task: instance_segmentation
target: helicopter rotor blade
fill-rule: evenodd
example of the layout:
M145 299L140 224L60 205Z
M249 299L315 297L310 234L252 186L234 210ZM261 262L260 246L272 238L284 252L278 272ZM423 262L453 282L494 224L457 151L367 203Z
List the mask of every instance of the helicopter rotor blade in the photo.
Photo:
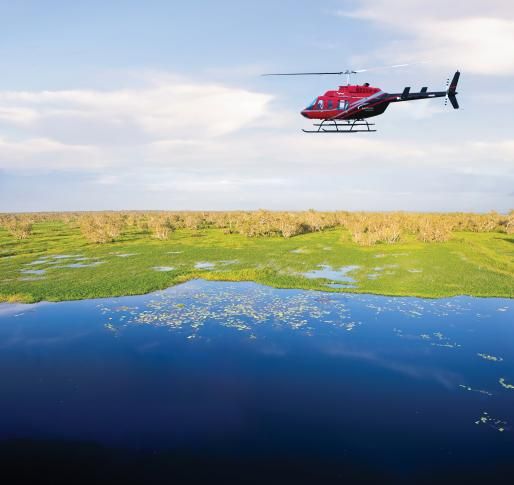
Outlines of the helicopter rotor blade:
M262 74L262 76L292 76L315 75L347 75L354 74L371 71L386 69L391 69L405 67L413 65L425 63L430 61L418 61L418 62L398 64L387 66L381 66L368 68L356 69L347 69L342 71L334 72L304 72L282 73L270 73Z
M383 69L395 69L399 67L404 67L411 66L415 64L422 64L420 63L425 62L427 61L422 61L420 62L416 62L409 64L394 64L391 66L386 66L368 67L364 69L355 69L354 72L362 72L375 71L379 71Z
M347 85L351 84L350 83L350 75L355 74L371 71L404 67L410 66L416 64L426 63L430 61L418 61L418 62L398 64L393 65L389 66L382 66L369 68L357 69L347 69L343 71L335 72L306 72L284 73L270 73L262 74L262 76L299 76L322 75L345 75Z
M391 69L405 67L430 62L428 61L417 61L419 62L408 63L398 64L387 66L380 66L368 68L354 70L356 73L372 71L386 69Z
M341 75L344 73L342 72L302 72L300 73L270 73L262 74L262 76L292 76L311 75Z

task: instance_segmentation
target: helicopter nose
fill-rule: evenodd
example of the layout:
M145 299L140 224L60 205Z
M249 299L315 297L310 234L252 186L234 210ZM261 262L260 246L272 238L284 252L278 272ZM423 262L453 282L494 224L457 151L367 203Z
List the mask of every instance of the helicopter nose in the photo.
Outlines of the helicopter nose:
M301 111L301 115L305 117L305 118L309 118L308 113L308 111L309 110L305 109Z

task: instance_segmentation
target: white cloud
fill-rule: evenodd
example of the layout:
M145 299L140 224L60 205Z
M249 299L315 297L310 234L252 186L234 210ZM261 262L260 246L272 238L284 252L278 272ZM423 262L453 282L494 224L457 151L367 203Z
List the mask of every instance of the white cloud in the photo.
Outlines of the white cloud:
M0 139L0 169L11 173L38 174L50 171L88 173L77 184L77 190L83 190L84 208L107 208L118 197L125 197L124 207L151 200L154 208L164 207L191 208L269 207L280 208L427 208L444 208L445 200L461 208L478 198L488 208L506 205L506 195L514 182L514 139L490 140L452 138L445 142L420 132L420 137L411 137L394 127L406 120L434 116L442 109L421 102L413 107L398 105L383 126L386 132L368 135L328 136L305 135L298 130L307 121L291 110L272 110L272 95L224 85L189 82L167 75L153 75L147 84L139 88L106 91L80 90L31 92L20 91L0 92L0 123L3 135Z
M95 147L65 144L51 139L43 138L34 138L26 139L21 142L17 141L10 141L0 137L0 168L17 171L34 170L58 170L97 169L103 165L101 162L101 155Z
M359 7L354 10L343 10L337 13L343 16L368 20L398 35L398 38L377 51L378 56L390 62L395 62L399 59L430 59L434 66L451 69L459 68L472 73L509 75L514 74L514 58L510 53L514 48L514 5L511 1L493 0L486 2L479 0L472 0L465 2L448 2L444 0L435 0L428 3L422 0L360 0Z
M134 138L136 141L174 138L191 134L197 137L212 137L224 135L238 130L268 115L268 106L273 96L266 94L214 84L203 84L180 81L175 78L158 78L146 88L109 91L72 90L66 91L18 92L0 92L0 123L26 123L28 129L65 142L72 138L78 144L95 142L104 143L118 139L117 133L121 133L123 144ZM125 137L128 131L133 137Z
M5 106L0 108L0 122L4 122L16 124L26 124L34 122L37 118L37 112L31 109L22 107L13 107Z
M138 164L143 160L152 163L153 147L164 146L173 147L174 156L185 160L193 147L208 148L211 141L238 131L252 125L259 126L275 123L268 108L272 95L216 84L191 83L168 75L155 75L149 79L146 75L147 86L136 89L124 89L107 91L74 90L29 92L25 91L0 91L0 127L4 134L0 141L0 169L19 170L35 169L48 170L62 169L95 171L102 167L115 167Z

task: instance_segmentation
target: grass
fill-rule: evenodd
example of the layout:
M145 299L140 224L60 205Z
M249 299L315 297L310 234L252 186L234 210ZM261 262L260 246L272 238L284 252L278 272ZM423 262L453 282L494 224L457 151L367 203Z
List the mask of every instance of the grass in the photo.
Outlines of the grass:
M0 229L0 301L36 302L41 300L54 301L142 294L196 278L237 281L253 281L276 287L428 297L443 297L463 294L484 297L514 297L514 236L500 233L454 233L449 241L429 244L418 241L414 236L405 238L405 242L362 247L352 242L349 232L341 228L301 235L291 238L251 238L238 234L225 234L219 229L193 230L181 229L173 232L167 240L156 240L134 228L127 230L115 243L97 244L88 242L81 234L79 229L61 222L46 221L33 224L33 234L27 239L17 240L5 230ZM305 278L301 273L318 268L321 263L336 268L353 265L360 266L349 274L356 280L356 288L334 289L326 287L327 280ZM211 270L194 268L197 262L213 262L217 265ZM95 261L102 261L100 265L72 268L65 265L72 263L88 264ZM44 275L21 273L27 269L44 269ZM153 267L174 267L172 271L155 271ZM75 258L51 259L58 255L75 255ZM30 264L46 256L46 263ZM115 254L134 254L121 258ZM76 257L91 258L77 261ZM369 279L372 274L379 275L374 279Z

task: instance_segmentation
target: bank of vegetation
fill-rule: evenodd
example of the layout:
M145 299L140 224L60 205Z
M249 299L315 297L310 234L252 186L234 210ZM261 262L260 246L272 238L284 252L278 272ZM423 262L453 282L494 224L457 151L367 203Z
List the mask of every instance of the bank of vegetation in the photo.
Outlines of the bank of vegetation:
M47 221L58 221L78 228L87 240L94 243L112 243L121 236L124 230L137 229L142 233L158 239L168 239L173 231L180 229L201 230L212 228L219 229L228 234L235 233L250 237L290 237L337 228L348 229L354 242L365 247L382 243L390 244L399 243L407 236L414 236L423 243L449 241L453 232L494 232L514 234L514 210L506 214L492 212L484 214L468 213L354 212L339 211L331 212L308 211L292 212L259 210L255 211L196 211L171 212L161 211L31 213L23 214L0 214L0 223L15 239L25 239L31 236L34 224Z
M514 213L471 214L467 213L430 214L401 212L387 213L305 211L301 212L280 212L260 210L227 212L149 211L0 214L0 301L19 301L62 300L142 294L196 278L237 281L253 281L277 287L432 297L459 295L514 297ZM350 266L354 284L340 287L328 286L332 281L324 277L309 278L305 274L324 267L337 269Z

